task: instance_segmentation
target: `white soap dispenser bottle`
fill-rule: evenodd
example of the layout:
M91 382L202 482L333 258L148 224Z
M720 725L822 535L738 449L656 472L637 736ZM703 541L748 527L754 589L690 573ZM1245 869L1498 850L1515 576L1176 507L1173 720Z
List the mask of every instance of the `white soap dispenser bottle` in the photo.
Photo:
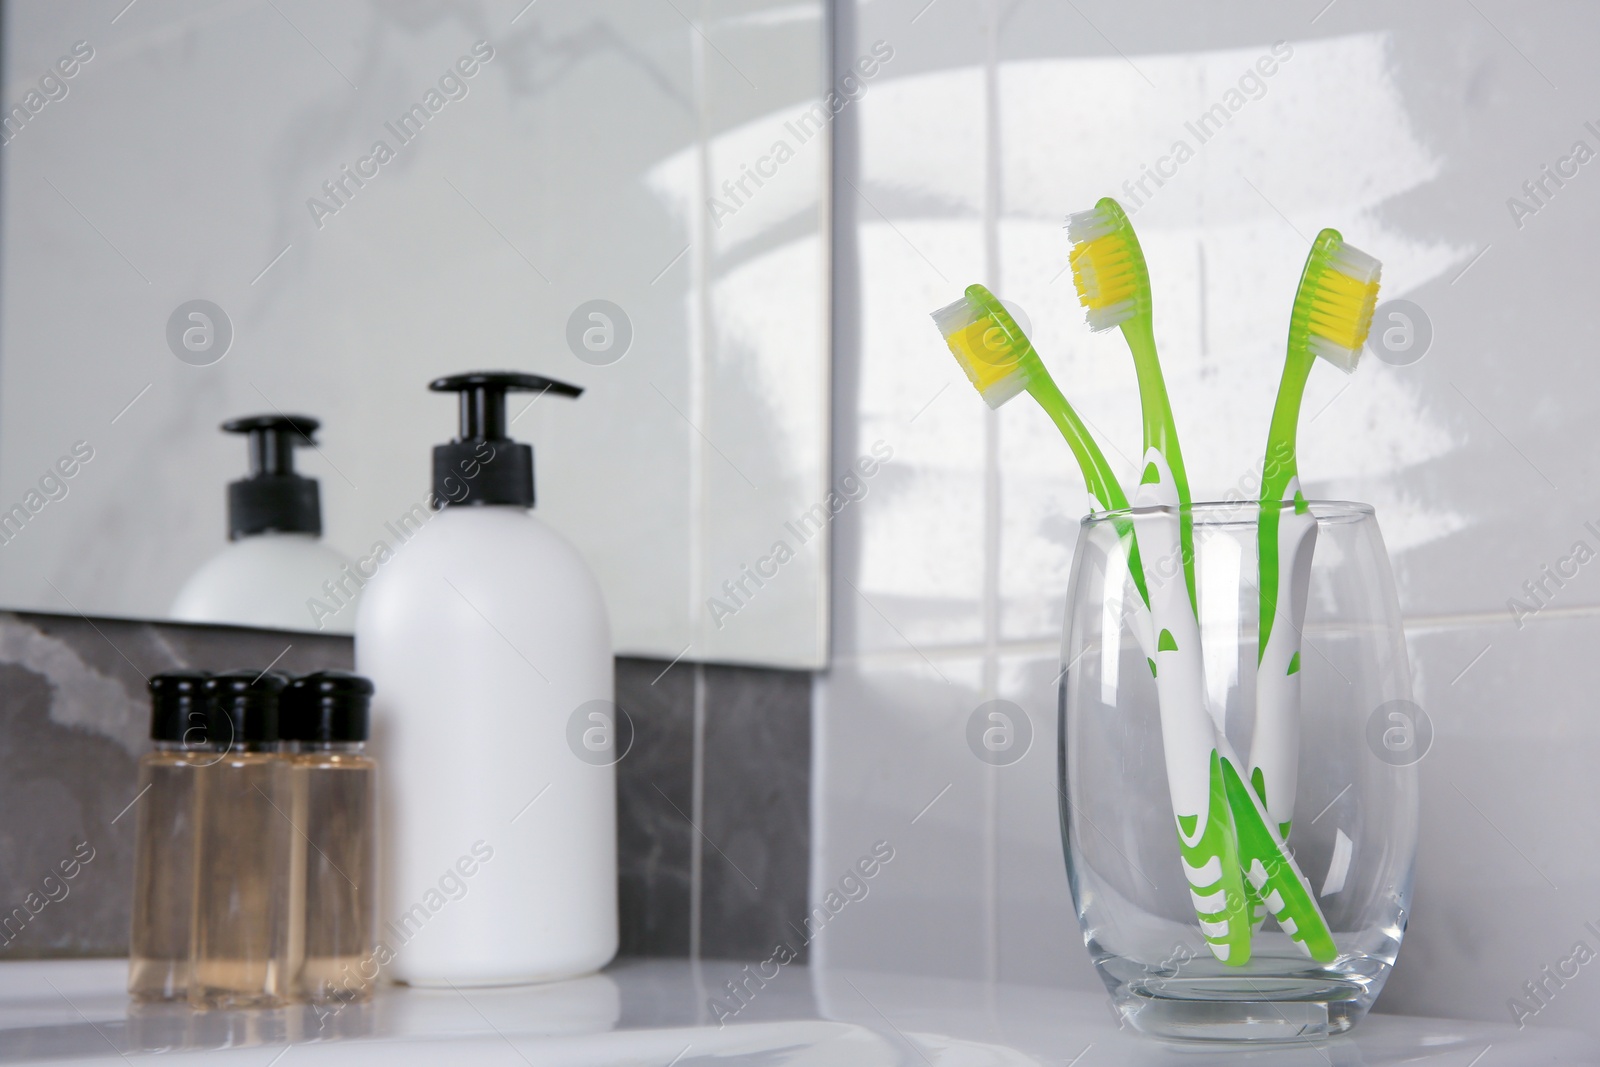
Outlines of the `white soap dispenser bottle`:
M169 612L176 621L229 624L347 634L353 632L355 611L352 603L362 581L350 573L348 560L323 542L318 481L295 472L293 452L298 445L311 445L320 421L303 415L270 414L237 418L222 424L222 431L248 435L250 476L228 484L229 546L201 566L183 585Z
M534 500L532 448L507 438L506 392L517 389L577 397L579 388L530 374L484 371L434 380L429 389L460 393L460 438L433 449L433 516L393 550L363 592L356 628L356 669L374 682L372 744L384 773L381 803L380 959L391 979L424 986L509 984L570 977L595 971L614 957L618 944L614 761L569 737L590 740L614 724L612 649L607 615L597 582L574 547L530 513Z

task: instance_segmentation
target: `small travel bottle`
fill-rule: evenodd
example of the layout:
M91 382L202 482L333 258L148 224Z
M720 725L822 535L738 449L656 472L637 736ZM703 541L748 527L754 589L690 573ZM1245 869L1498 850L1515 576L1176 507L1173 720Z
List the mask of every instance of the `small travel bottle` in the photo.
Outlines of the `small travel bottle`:
M154 748L139 761L139 790L134 801L135 857L128 992L140 1001L182 1000L188 996L191 920L194 896L195 786L200 766L219 757L221 748L208 739L207 672L173 671L156 675L149 680L152 711L150 735Z
M281 731L289 763L293 821L298 830L290 869L297 884L291 886L291 992L294 997L314 1003L365 1001L371 997L380 968L375 952L376 874L375 865L376 762L365 754L373 684L366 678L343 671L323 671L294 680L280 697Z
M190 1005L199 1008L255 1008L279 1006L287 991L285 967L288 946L287 897L291 841L296 835L290 821L287 763L279 753L278 698L288 679L273 672L242 671L212 676L207 685L212 707L211 738L225 749L215 761L199 768L196 793L196 889L191 944Z

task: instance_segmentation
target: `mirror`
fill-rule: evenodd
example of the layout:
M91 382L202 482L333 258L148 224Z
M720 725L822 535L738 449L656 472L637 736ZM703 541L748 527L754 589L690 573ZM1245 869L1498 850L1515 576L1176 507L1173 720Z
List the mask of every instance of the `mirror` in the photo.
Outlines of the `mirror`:
M823 2L659 4L563 0L432 3L415 0L191 0L64 5L45 0L5 3L0 378L0 607L140 618L167 618L185 582L228 545L227 485L247 473L247 437L218 429L231 418L307 416L321 425L291 453L298 473L318 481L323 544L353 562L396 547L405 516L427 515L431 449L456 435L455 398L427 391L431 379L469 370L520 370L582 387L578 400L514 394L510 435L535 447L537 514L577 545L602 583L618 653L816 668L825 659L827 535L796 539L785 526L828 498L828 218L827 53ZM354 614L327 597L297 628L347 631ZM741 578L764 558L771 574L757 586Z

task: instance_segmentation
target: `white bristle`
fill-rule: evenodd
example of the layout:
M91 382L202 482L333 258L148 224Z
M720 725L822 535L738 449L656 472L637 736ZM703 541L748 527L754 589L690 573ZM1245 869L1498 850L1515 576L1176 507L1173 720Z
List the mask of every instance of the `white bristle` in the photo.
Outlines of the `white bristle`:
M1376 281L1381 273L1381 262L1374 257L1345 242L1332 255L1332 265L1342 273L1364 284Z
M1092 332L1099 332L1111 329L1134 317L1137 309L1136 300L1130 299L1105 308L1087 310L1086 320Z
M970 299L964 296L957 300L934 311L931 315L942 335L947 337L975 322L979 316L979 312Z
M1313 334L1308 338L1307 345L1313 356L1325 359L1347 374L1354 373L1361 354L1359 349L1352 350L1339 345L1321 336Z
M1096 208L1090 210L1074 213L1067 217L1067 227L1069 240L1075 244L1091 241L1114 231L1115 223L1110 213Z
M1026 377L1021 373L1011 373L980 391L981 397L990 409L996 409L1022 392L1026 385Z

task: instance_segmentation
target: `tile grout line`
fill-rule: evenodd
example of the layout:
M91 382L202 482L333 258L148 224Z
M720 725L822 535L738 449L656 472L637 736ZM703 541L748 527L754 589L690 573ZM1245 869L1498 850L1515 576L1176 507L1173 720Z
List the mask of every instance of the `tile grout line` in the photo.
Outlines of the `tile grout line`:
M688 262L691 289L687 379L688 398L689 518L689 569L687 594L691 639L701 636L698 595L705 586L707 511L706 446L700 427L710 428L706 415L705 376L713 328L710 286L712 247L712 227L708 205L712 192L710 117L708 112L705 40L691 21L689 37L696 125L696 180L700 194L692 205L690 242L694 250ZM704 0L698 14L704 19Z
M826 777L824 765L830 739L828 735L828 685L821 672L812 672L809 686L810 736L810 755L807 806L810 839L806 870L805 906L809 917L814 901L821 901L829 887L820 873L824 866L824 857L829 855L830 838L827 799L818 785ZM816 973L827 966L825 942L814 940L807 947L806 964Z
M1402 626L1409 628L1463 628L1474 625L1511 622L1504 611L1480 611L1448 613L1429 615L1402 616ZM1575 605L1563 607L1549 607L1536 611L1535 616L1556 619L1582 618L1600 615L1600 605Z
M993 699L998 695L1001 598L1000 591L1000 558L1002 547L1002 518L999 411L984 408L984 532L985 550L983 588L984 652L981 683L983 700ZM984 72L984 144L985 170L983 204L984 275L993 291L1003 290L998 229L1001 195L998 66L997 58L999 26L997 0L985 3ZM984 823L983 922L983 968L991 991L999 975L999 921L998 768L985 764L982 769Z
M690 808L694 827L705 826L704 803L705 671L704 664L696 663L694 667L692 693L692 743ZM689 944L690 961L698 963L701 958L701 943L703 927L703 859L704 851L701 836L698 832L690 837L690 887Z
M1503 623L1509 626L1510 622L1504 612L1464 612L1433 615L1404 616L1401 624L1409 632L1467 628L1489 624ZM836 652L830 659L827 669L843 665L850 666L899 663L921 659L918 654L894 649L885 649L860 653ZM994 647L1001 654L1021 655L1059 653L1060 641L1054 638L1001 638ZM943 645L924 643L917 646L931 658L982 657L991 650L985 642L963 642ZM1560 620L1600 617L1600 606L1548 607L1529 619L1529 625L1537 625L1543 619Z
M707 501L704 443L698 428L706 425L704 378L712 328L709 280L711 269L711 222L707 205L711 190L710 121L707 96L705 40L690 21L690 45L696 125L696 177L701 193L694 204L690 242L694 247L689 259L690 285L692 290L688 377L690 483L689 490L689 579L687 588L691 639L700 636L698 596L705 583L705 568ZM695 662L692 683L691 781L690 814L693 828L703 826L705 682L704 664ZM690 834L689 957L699 987L701 954L704 847L699 831ZM705 16L703 0L698 15Z

